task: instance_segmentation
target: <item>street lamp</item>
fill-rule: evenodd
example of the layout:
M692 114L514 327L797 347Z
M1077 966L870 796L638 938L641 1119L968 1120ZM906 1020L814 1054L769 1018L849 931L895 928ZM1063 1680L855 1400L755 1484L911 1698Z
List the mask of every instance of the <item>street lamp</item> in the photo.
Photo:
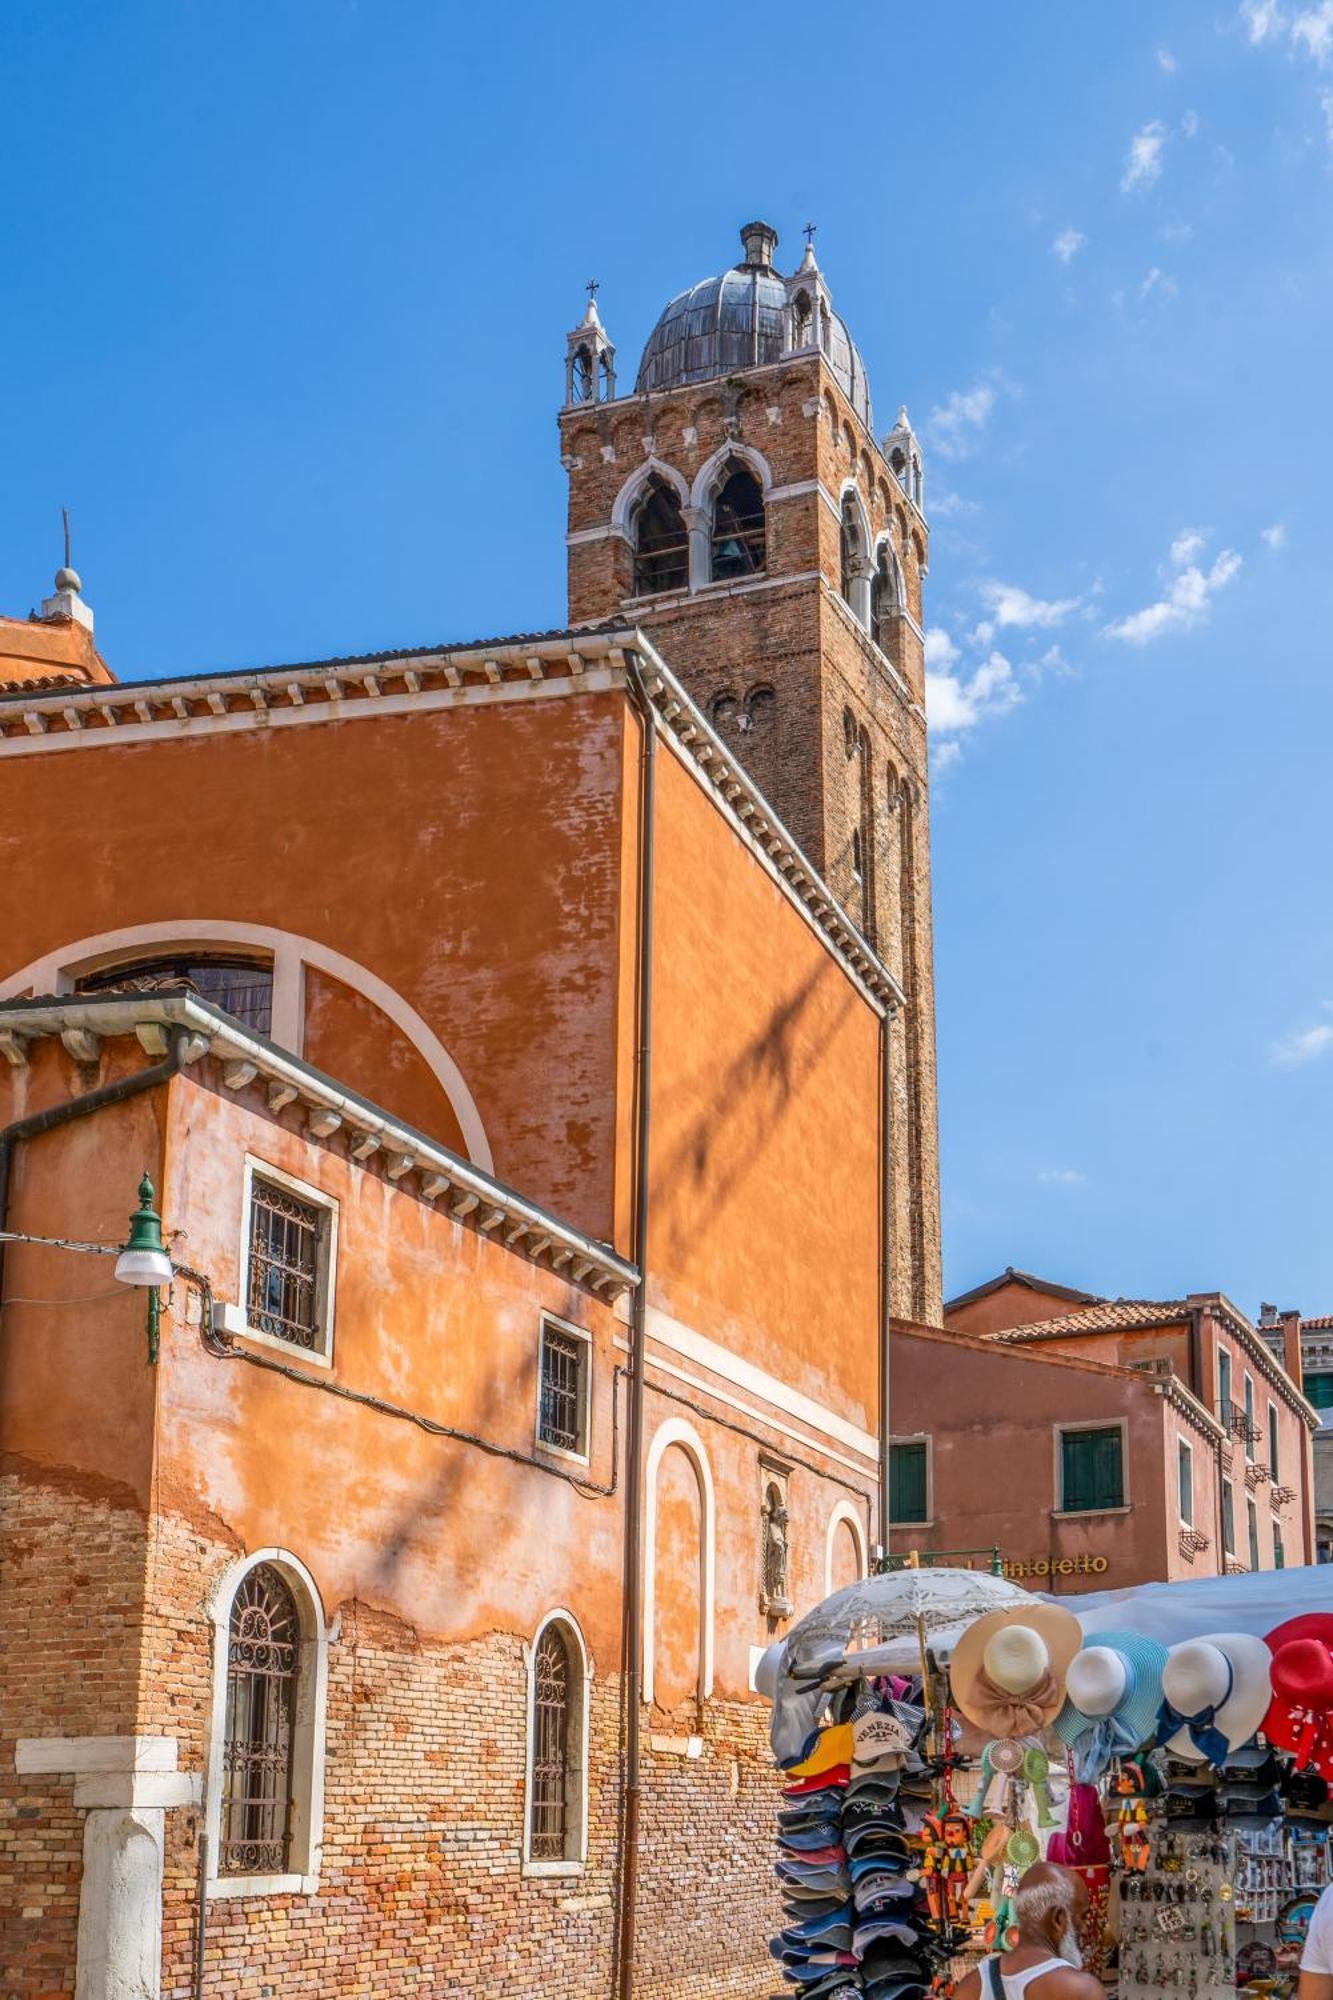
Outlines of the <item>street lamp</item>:
M155 1190L150 1177L145 1172L138 1189L139 1206L131 1215L129 1236L123 1247L34 1234L0 1230L0 1243L21 1242L116 1257L115 1278L121 1284L148 1290L147 1311L148 1360L154 1364L158 1357L160 1321L159 1287L172 1281L175 1272L162 1240L161 1220L154 1206Z

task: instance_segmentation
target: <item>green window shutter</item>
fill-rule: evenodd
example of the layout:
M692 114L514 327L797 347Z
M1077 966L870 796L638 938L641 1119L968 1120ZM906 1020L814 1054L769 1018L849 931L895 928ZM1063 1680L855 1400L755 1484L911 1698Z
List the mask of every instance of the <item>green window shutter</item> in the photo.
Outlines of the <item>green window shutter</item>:
M1274 1541L1274 1564L1276 1569L1280 1570L1285 1568L1285 1549L1281 1527L1275 1523L1273 1531Z
M1182 1523L1189 1528L1193 1526L1193 1506L1192 1455L1184 1440L1179 1440L1178 1445L1179 1489L1179 1513Z
M1065 1512L1099 1511L1124 1505L1123 1441L1120 1426L1063 1432L1061 1440L1062 1474L1061 1508Z
M1303 1389L1307 1399L1316 1409L1333 1408L1333 1373L1325 1372L1315 1372L1305 1375Z
M925 1523L927 1519L927 1443L923 1440L906 1443L895 1443L890 1445L890 1512L893 1524Z
M1223 1480L1223 1530L1224 1552L1229 1555L1235 1555L1234 1489L1231 1481Z
M1228 1421L1229 1409L1232 1398L1232 1365L1229 1350L1219 1349L1218 1356L1218 1373L1220 1414L1224 1423Z

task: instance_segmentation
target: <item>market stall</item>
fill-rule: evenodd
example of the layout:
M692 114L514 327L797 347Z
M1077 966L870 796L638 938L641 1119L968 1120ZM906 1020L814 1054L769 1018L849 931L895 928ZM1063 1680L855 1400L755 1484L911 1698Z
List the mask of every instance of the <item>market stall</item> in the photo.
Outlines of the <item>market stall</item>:
M1326 1569L1295 1570L1051 1601L986 1572L911 1567L871 1577L826 1600L764 1657L756 1683L773 1701L772 1746L783 1784L776 1825L776 1867L785 1921L770 1948L787 1990L806 2000L915 2000L949 1993L966 1968L1010 1936L1014 1892L1025 1869L1042 1857L1077 1868L1088 1890L1083 1963L1126 2000L1172 1992L1208 2000L1289 1990L1313 1905L1331 1876L1333 1745L1333 1578Z

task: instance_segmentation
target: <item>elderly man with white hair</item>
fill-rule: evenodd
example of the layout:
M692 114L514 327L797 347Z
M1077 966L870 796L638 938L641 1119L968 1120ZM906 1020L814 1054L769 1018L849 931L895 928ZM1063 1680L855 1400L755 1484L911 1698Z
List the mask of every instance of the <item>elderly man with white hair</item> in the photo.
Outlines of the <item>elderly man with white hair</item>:
M1056 1864L1041 1862L1030 1867L1021 1878L1015 1897L1018 1938L1013 1948L991 1957L964 1978L958 1989L957 2000L1105 2000L1105 1990L1100 1981L1083 1970L1078 1931L1087 1906L1087 1891L1079 1875Z

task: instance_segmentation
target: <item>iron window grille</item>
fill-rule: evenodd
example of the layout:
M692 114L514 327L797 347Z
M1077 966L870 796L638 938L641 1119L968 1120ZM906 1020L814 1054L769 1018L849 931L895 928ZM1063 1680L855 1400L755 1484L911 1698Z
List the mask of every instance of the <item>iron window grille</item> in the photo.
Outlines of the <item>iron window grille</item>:
M300 1657L300 1630L295 1598L279 1572L265 1563L248 1572L238 1588L230 1616L219 1867L220 1875L267 1875L289 1873L291 1849L293 1728Z
M246 1318L250 1327L310 1352L322 1352L325 1338L322 1275L324 1236L329 1211L255 1174L251 1183Z
M543 1320L541 1329L538 1437L540 1444L583 1456L587 1449L588 1341L548 1320Z
M534 1665L532 1772L530 1803L529 1855L533 1861L568 1859L571 1818L571 1753L574 1742L572 1707L575 1680L568 1645L558 1626L552 1623L540 1635Z

